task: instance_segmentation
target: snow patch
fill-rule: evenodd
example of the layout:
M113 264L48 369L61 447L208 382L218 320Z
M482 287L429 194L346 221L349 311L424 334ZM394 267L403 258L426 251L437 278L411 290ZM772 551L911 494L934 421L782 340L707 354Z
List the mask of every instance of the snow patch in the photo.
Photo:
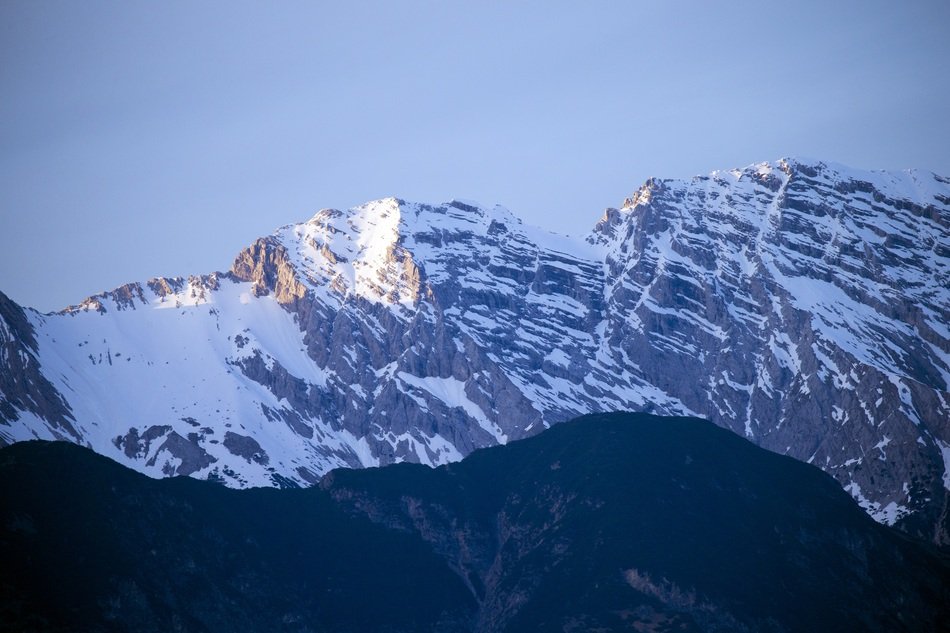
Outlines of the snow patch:
M452 377L440 378L431 376L427 377L419 377L400 370L397 374L399 379L408 385L424 390L451 408L461 407L467 415L475 420L479 426L489 433L501 444L507 443L507 437L498 425L489 420L481 408L469 399L465 392L466 383Z

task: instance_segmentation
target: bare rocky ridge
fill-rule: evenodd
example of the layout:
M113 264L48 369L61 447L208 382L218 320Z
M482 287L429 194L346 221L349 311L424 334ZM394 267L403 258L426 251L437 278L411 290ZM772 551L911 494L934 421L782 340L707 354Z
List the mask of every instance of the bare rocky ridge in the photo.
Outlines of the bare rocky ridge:
M814 463L835 476L872 515L889 523L929 505L940 525L928 536L947 544L945 455L950 423L947 324L950 320L950 209L946 179L922 172L901 177L871 173L867 182L831 165L785 162L688 181L650 181L619 212L609 213L594 237L612 249L606 260L619 305L635 307L614 310L605 337L640 369L646 379L673 394L690 409L774 451Z
M0 293L0 386L0 423L33 415L44 429L45 433L56 439L80 441L81 436L72 425L73 419L68 405L62 396L44 376L36 356L37 346L34 329L24 310L5 295ZM0 440L19 439L4 437L0 428Z
M650 180L618 209L610 209L586 240L573 240L524 226L507 211L458 201L436 206L386 199L345 211L323 210L306 223L284 227L238 254L230 272L128 285L52 316L5 308L4 345L18 346L54 392L43 392L37 380L13 382L26 371L5 356L1 437L6 441L63 436L63 420L72 421L70 438L153 476L181 474L222 480L232 486L312 484L331 468L370 466L406 460L434 464L456 460L477 448L524 437L581 413L621 409L704 416L774 451L816 464L834 476L874 517L948 544L946 455L950 458L950 181L926 172L861 172L823 163L785 160L683 181Z

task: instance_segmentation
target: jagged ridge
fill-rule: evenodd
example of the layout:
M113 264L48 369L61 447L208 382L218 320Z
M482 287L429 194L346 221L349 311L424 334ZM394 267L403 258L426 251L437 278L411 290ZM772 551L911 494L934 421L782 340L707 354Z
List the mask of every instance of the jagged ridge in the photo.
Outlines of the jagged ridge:
M368 466L405 460L436 464L458 459L475 448L523 437L579 413L623 409L706 416L766 447L817 464L832 474L878 519L891 523L915 513L919 529L939 541L947 539L944 454L950 457L949 241L950 183L928 172L861 172L819 162L785 160L683 181L651 179L619 209L610 209L586 240L564 238L523 225L506 210L457 201L433 206L388 198L346 211L323 210L306 223L284 227L240 253L229 273L128 285L55 315L27 314L38 343L34 357L69 406L76 439L152 475L177 474L217 478L235 486L308 484L334 466ZM1 431L6 441L53 435L42 415L20 406Z

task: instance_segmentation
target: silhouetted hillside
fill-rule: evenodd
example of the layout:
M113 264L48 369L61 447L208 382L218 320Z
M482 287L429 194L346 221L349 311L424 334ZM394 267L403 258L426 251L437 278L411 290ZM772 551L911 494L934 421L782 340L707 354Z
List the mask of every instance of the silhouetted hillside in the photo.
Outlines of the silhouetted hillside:
M939 553L871 520L831 478L815 468L763 450L705 421L614 413L587 417L554 427L534 438L476 452L462 462L437 469L405 463L380 469L334 471L316 488L304 490L257 489L238 491L191 479L150 480L76 445L64 443L22 442L0 450L2 622L4 630L182 631L803 631L826 630L911 631L941 630L950 614L950 567Z

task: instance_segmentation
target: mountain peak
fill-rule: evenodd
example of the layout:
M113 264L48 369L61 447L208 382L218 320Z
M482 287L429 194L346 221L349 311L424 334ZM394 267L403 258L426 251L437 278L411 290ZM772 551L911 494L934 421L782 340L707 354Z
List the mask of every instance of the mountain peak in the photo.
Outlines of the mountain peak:
M891 523L917 517L936 540L950 543L950 527L939 517L950 492L942 477L950 469L948 320L950 316L950 180L924 172L870 172L790 157L690 179L650 179L618 209L609 209L586 242L523 225L507 209L459 200L433 205L389 197L345 210L327 209L256 241L237 257L230 273L129 284L64 314L42 316L25 311L37 346L14 343L6 354L27 354L65 404L58 418L32 403L50 400L35 382L0 381L5 438L60 437L66 420L81 440L152 475L182 474L223 479L236 486L311 483L330 468L409 460L434 465L458 459L478 447L507 442L585 412L624 410L705 416L767 448L816 464L834 476L876 519Z

